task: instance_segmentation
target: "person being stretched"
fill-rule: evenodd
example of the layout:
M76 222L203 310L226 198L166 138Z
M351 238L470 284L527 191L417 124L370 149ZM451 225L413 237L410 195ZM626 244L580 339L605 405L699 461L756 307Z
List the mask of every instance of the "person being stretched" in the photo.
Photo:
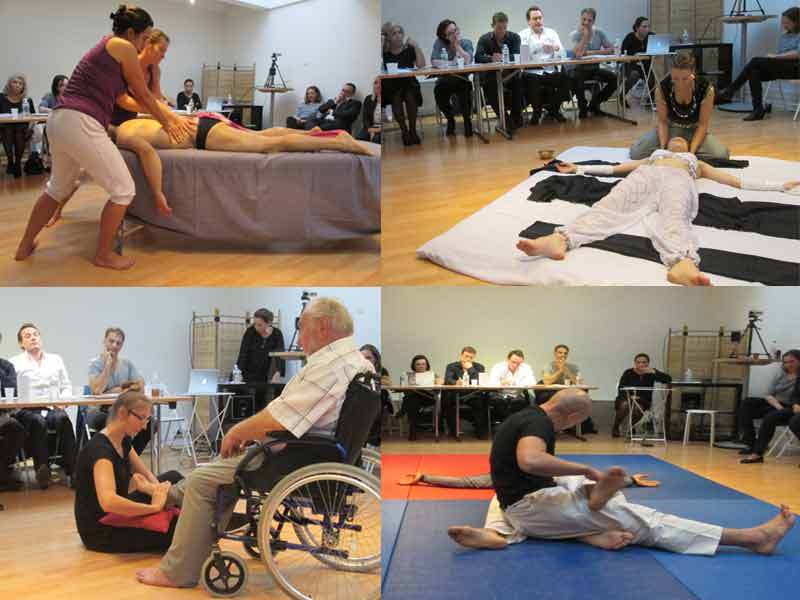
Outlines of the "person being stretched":
M649 158L628 162L615 166L597 166L579 167L570 163L558 164L558 172L608 176L629 175L615 186L610 193L569 224L557 228L554 233L534 240L521 239L516 247L529 256L542 256L562 261L568 251L592 242L605 239L643 221L649 236L664 265L668 268L667 279L672 283L690 286L710 286L710 278L699 270L698 240L692 229L692 223L698 213L699 203L696 179L704 178L740 189L789 192L794 194L800 192L800 181L781 183L770 183L732 174L712 167L689 152L688 143L683 138L675 137L670 140L666 150L656 150ZM651 225L644 218L656 214L655 222Z
M720 545L738 546L762 554L771 554L795 522L795 515L784 504L773 519L756 527L745 529L730 529L665 514L645 506L629 503L620 491L626 484L626 473L621 467L612 467L603 472L584 464L564 460L555 456L555 433L576 425L591 414L591 398L583 390L562 390L541 406L532 406L512 415L498 428L490 454L491 476L497 493L490 504L484 528L459 525L448 527L448 535L458 544L471 548L501 549L530 537L545 539L573 539L607 550L618 550L630 544L654 547L685 554L714 555Z
M396 484L409 486L420 485L439 487L465 489L495 489L491 477L491 473L483 473L474 475L454 476L438 475L420 472L405 474L397 480ZM626 487L659 487L661 482L656 480L651 480L647 474L638 473L626 477Z

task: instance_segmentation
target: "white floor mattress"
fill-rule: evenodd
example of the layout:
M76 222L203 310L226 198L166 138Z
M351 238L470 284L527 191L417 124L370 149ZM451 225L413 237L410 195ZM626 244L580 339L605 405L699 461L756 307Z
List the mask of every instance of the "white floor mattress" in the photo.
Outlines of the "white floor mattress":
M562 201L539 203L527 200L531 188L539 181L556 173L541 172L528 178L493 202L417 250L417 255L451 270L491 283L517 285L668 285L665 267L661 264L592 248L580 248L569 253L564 261L528 257L515 248L519 232L538 221L563 224L568 222L590 208ZM776 238L753 233L727 231L706 227L695 227L702 247L758 256L796 263L800 262L800 241ZM800 166L794 162L750 156L736 156L750 162L748 169L732 171L771 180L783 181L800 178ZM726 197L737 197L744 202L749 201L773 202L800 206L800 197L776 192L743 191L702 178L698 183L699 191ZM574 147L559 155L558 159L573 162L593 159L620 162L630 159L627 148ZM753 285L752 283L711 274L713 285ZM644 237L644 226L638 224L623 233Z

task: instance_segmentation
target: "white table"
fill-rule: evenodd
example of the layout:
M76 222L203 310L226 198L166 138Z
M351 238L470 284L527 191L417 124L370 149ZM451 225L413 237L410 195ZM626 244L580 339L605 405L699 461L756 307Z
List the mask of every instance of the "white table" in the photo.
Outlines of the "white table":
M269 121L266 128L270 128L274 126L275 98L276 94L286 93L294 90L293 88L285 87L260 87L255 90L270 95Z

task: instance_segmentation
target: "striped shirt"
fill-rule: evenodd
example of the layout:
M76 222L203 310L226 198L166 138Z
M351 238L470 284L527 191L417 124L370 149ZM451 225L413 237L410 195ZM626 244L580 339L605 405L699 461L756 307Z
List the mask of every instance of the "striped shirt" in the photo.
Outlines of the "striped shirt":
M308 433L332 435L335 431L341 409L349 383L360 372L375 372L372 364L364 358L356 346L353 337L345 337L327 345L308 357L307 363L286 385L281 395L270 403L266 409L284 428L298 438Z

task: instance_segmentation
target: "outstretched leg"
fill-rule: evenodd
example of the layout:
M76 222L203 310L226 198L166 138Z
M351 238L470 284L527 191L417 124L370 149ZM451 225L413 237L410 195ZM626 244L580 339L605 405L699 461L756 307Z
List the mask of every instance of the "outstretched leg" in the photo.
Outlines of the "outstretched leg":
M206 145L207 150L238 152L268 153L285 152L313 152L325 150L329 150L366 155L372 154L368 149L344 132L334 137L316 137L312 135L297 134L296 132L280 136L262 136L223 125L216 125L209 133Z
M138 157L154 198L156 210L163 216L172 216L172 211L163 192L163 174L162 163L155 149L148 141L143 138L126 134L123 127L117 135L117 146L134 152Z
M465 547L477 549L503 549L508 545L508 541L500 534L494 530L486 528L478 528L466 526L452 526L448 528L448 535L458 544Z
M58 202L45 192L38 199L31 213L26 229L20 242L14 259L18 261L25 259L32 254L36 246L36 237L49 221L59 206Z
M787 505L781 505L780 512L770 520L754 528L742 529L723 529L720 545L730 545L744 548L759 554L772 554L776 548L778 544L794 525L795 517Z

